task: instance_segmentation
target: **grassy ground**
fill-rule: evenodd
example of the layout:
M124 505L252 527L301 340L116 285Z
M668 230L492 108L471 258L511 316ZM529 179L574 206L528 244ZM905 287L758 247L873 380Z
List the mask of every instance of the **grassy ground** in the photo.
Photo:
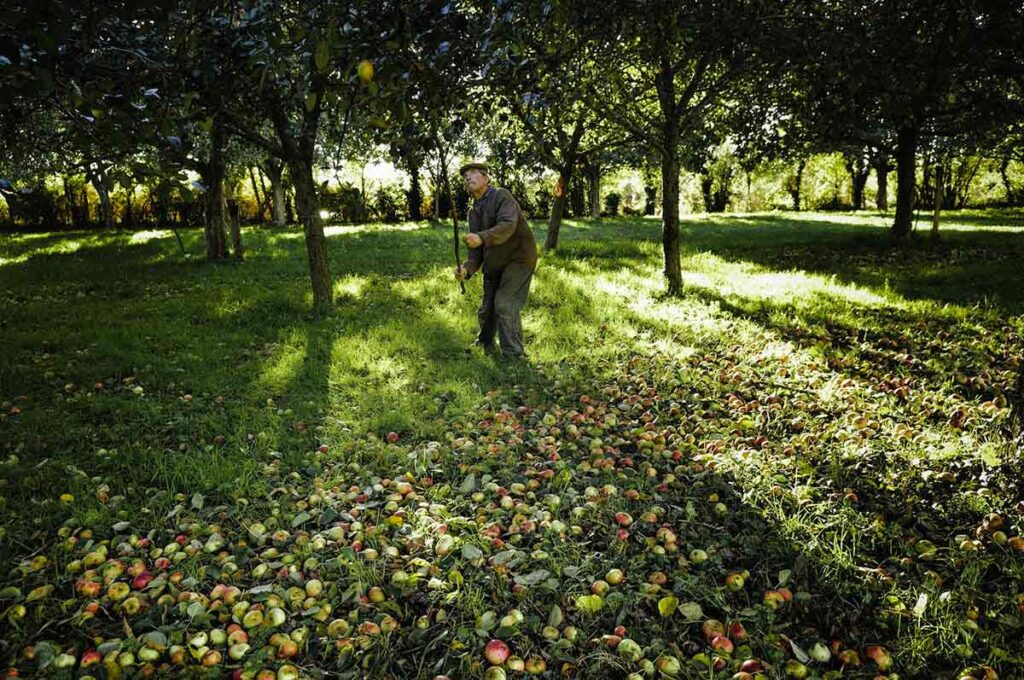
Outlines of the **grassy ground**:
M450 232L437 225L334 227L329 230L337 306L328 318L311 319L303 243L298 230L247 229L245 264L205 265L198 233L185 233L186 259L169 233L0 235L0 471L0 615L0 659L27 672L67 665L97 645L109 662L103 672L166 672L178 643L215 669L244 667L402 677L483 675L483 643L497 637L550 674L669 674L678 658L682 677L713 677L718 653L728 678L745 658L762 661L765 675L871 677L884 668L867 657L883 644L901 677L950 677L991 665L1009 678L1024 673L1024 560L1021 464L1001 435L1020 355L1024 293L1020 277L1024 215L981 211L951 214L940 243L889 249L883 215L761 214L692 218L683 224L685 296L661 298L659 223L652 220L569 222L559 252L543 257L524 318L530 361L511 365L471 351L480 281L462 297L450 276ZM211 589L217 582L239 585L242 600L288 611L281 629L253 626L243 662L229 661L226 647L189 637L241 621ZM119 601L107 589L138 561L156 579ZM730 634L732 650L701 627L708 620L742 621L750 635ZM627 576L596 604L585 597L611 567ZM297 631L298 655L283 653L277 630ZM640 647L614 647L617 625ZM514 626L495 622L512 609L525 613ZM98 597L83 594L82 581L102 583ZM777 589L794 600L774 607Z

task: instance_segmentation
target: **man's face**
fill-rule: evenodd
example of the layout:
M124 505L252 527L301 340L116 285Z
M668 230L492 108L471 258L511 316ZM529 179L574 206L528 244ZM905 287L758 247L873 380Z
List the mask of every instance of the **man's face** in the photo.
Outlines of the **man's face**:
M481 194L486 187L488 182L487 175L476 169L470 169L465 172L464 177L465 186L468 193L475 197Z

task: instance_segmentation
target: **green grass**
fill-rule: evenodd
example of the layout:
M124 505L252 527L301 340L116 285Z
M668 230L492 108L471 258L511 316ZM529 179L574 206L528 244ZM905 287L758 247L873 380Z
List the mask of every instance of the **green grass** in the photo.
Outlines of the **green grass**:
M984 539L982 550L964 554L953 537L973 533L987 513L1001 513L1009 536L1022 534L1020 460L1000 436L1019 360L1024 294L1019 271L1024 214L967 210L949 214L939 244L922 237L896 250L885 241L889 217L872 214L760 214L686 218L683 224L683 297L662 297L659 223L653 219L569 221L557 253L543 255L524 318L530 362L510 365L470 350L481 282L472 279L463 298L450 275L450 232L444 224L328 228L336 306L325 318L313 318L301 231L245 229L247 261L214 265L201 262L201 233L185 232L186 259L169 233L0 235L0 477L0 584L32 582L21 561L40 552L67 563L57 530L113 535L115 522L130 521L133 532L163 531L170 512L200 513L219 506L219 523L262 521L273 499L366 483L366 468L385 478L409 471L456 490L442 502L453 518L484 512L457 489L466 473L492 474L499 485L511 484L510 470L488 469L483 444L464 456L452 440L467 436L500 443L516 458L534 449L473 425L505 407L568 413L585 393L619 410L623 442L643 432L642 412L657 413L658 426L679 427L686 488L660 497L653 482L637 482L646 497L699 510L678 515L680 544L710 549L716 570L680 571L673 589L711 611L741 613L761 600L757 591L744 603L720 588L724 571L746 565L757 587L773 587L781 567L815 599L786 619L759 612L757 654L783 664L771 635L801 636L806 629L859 644L886 642L904 673L947 673L988 663L1010 676L1022 670L1021 619L1012 599L1023 587L1024 557ZM412 649L428 649L448 667L476 674L474 643L462 641L464 651L416 639L378 650L381 667L412 675L398 660ZM614 560L596 535L559 544L555 564L585 564L598 578ZM494 597L485 583L467 581L451 617L470 622ZM583 670L614 675L622 662L592 646L569 653ZM924 591L920 574L927 568L946 579L921 618L907 614ZM333 570L339 583L387 577L354 564ZM666 654L651 638L662 623L641 618L630 634ZM912 543L923 536L940 546L934 561L917 560ZM717 493L730 509L728 516L706 515L708 494ZM669 651L687 658L701 650L682 638ZM980 608L979 634L963 628L970 607ZM30 629L12 625L9 641L37 641ZM610 612L592 623L595 634L609 633ZM392 430L402 437L397 448L381 441ZM542 649L539 638L522 638L523 649ZM633 394L654 403L634 411ZM594 510L595 522L619 500ZM213 572L194 561L200 580ZM543 597L534 615L547 620ZM894 615L890 596L907 610Z

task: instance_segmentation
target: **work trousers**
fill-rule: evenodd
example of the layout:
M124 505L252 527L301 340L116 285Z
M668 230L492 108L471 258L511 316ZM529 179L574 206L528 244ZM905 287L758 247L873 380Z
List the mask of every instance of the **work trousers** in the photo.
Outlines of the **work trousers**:
M500 343L501 354L508 356L524 356L524 351L520 313L526 302L534 270L533 266L528 266L513 262L505 266L503 270L497 274L484 276L482 303L478 311L479 331L476 342L486 348L492 347L497 333Z

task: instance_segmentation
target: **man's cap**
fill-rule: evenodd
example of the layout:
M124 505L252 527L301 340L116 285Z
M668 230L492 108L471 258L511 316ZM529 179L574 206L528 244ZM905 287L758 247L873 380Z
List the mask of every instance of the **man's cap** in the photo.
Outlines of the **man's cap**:
M479 170L485 174L489 174L487 165L485 163L477 162L471 162L465 164L461 166L459 173L460 176L464 175L466 171L473 169Z

